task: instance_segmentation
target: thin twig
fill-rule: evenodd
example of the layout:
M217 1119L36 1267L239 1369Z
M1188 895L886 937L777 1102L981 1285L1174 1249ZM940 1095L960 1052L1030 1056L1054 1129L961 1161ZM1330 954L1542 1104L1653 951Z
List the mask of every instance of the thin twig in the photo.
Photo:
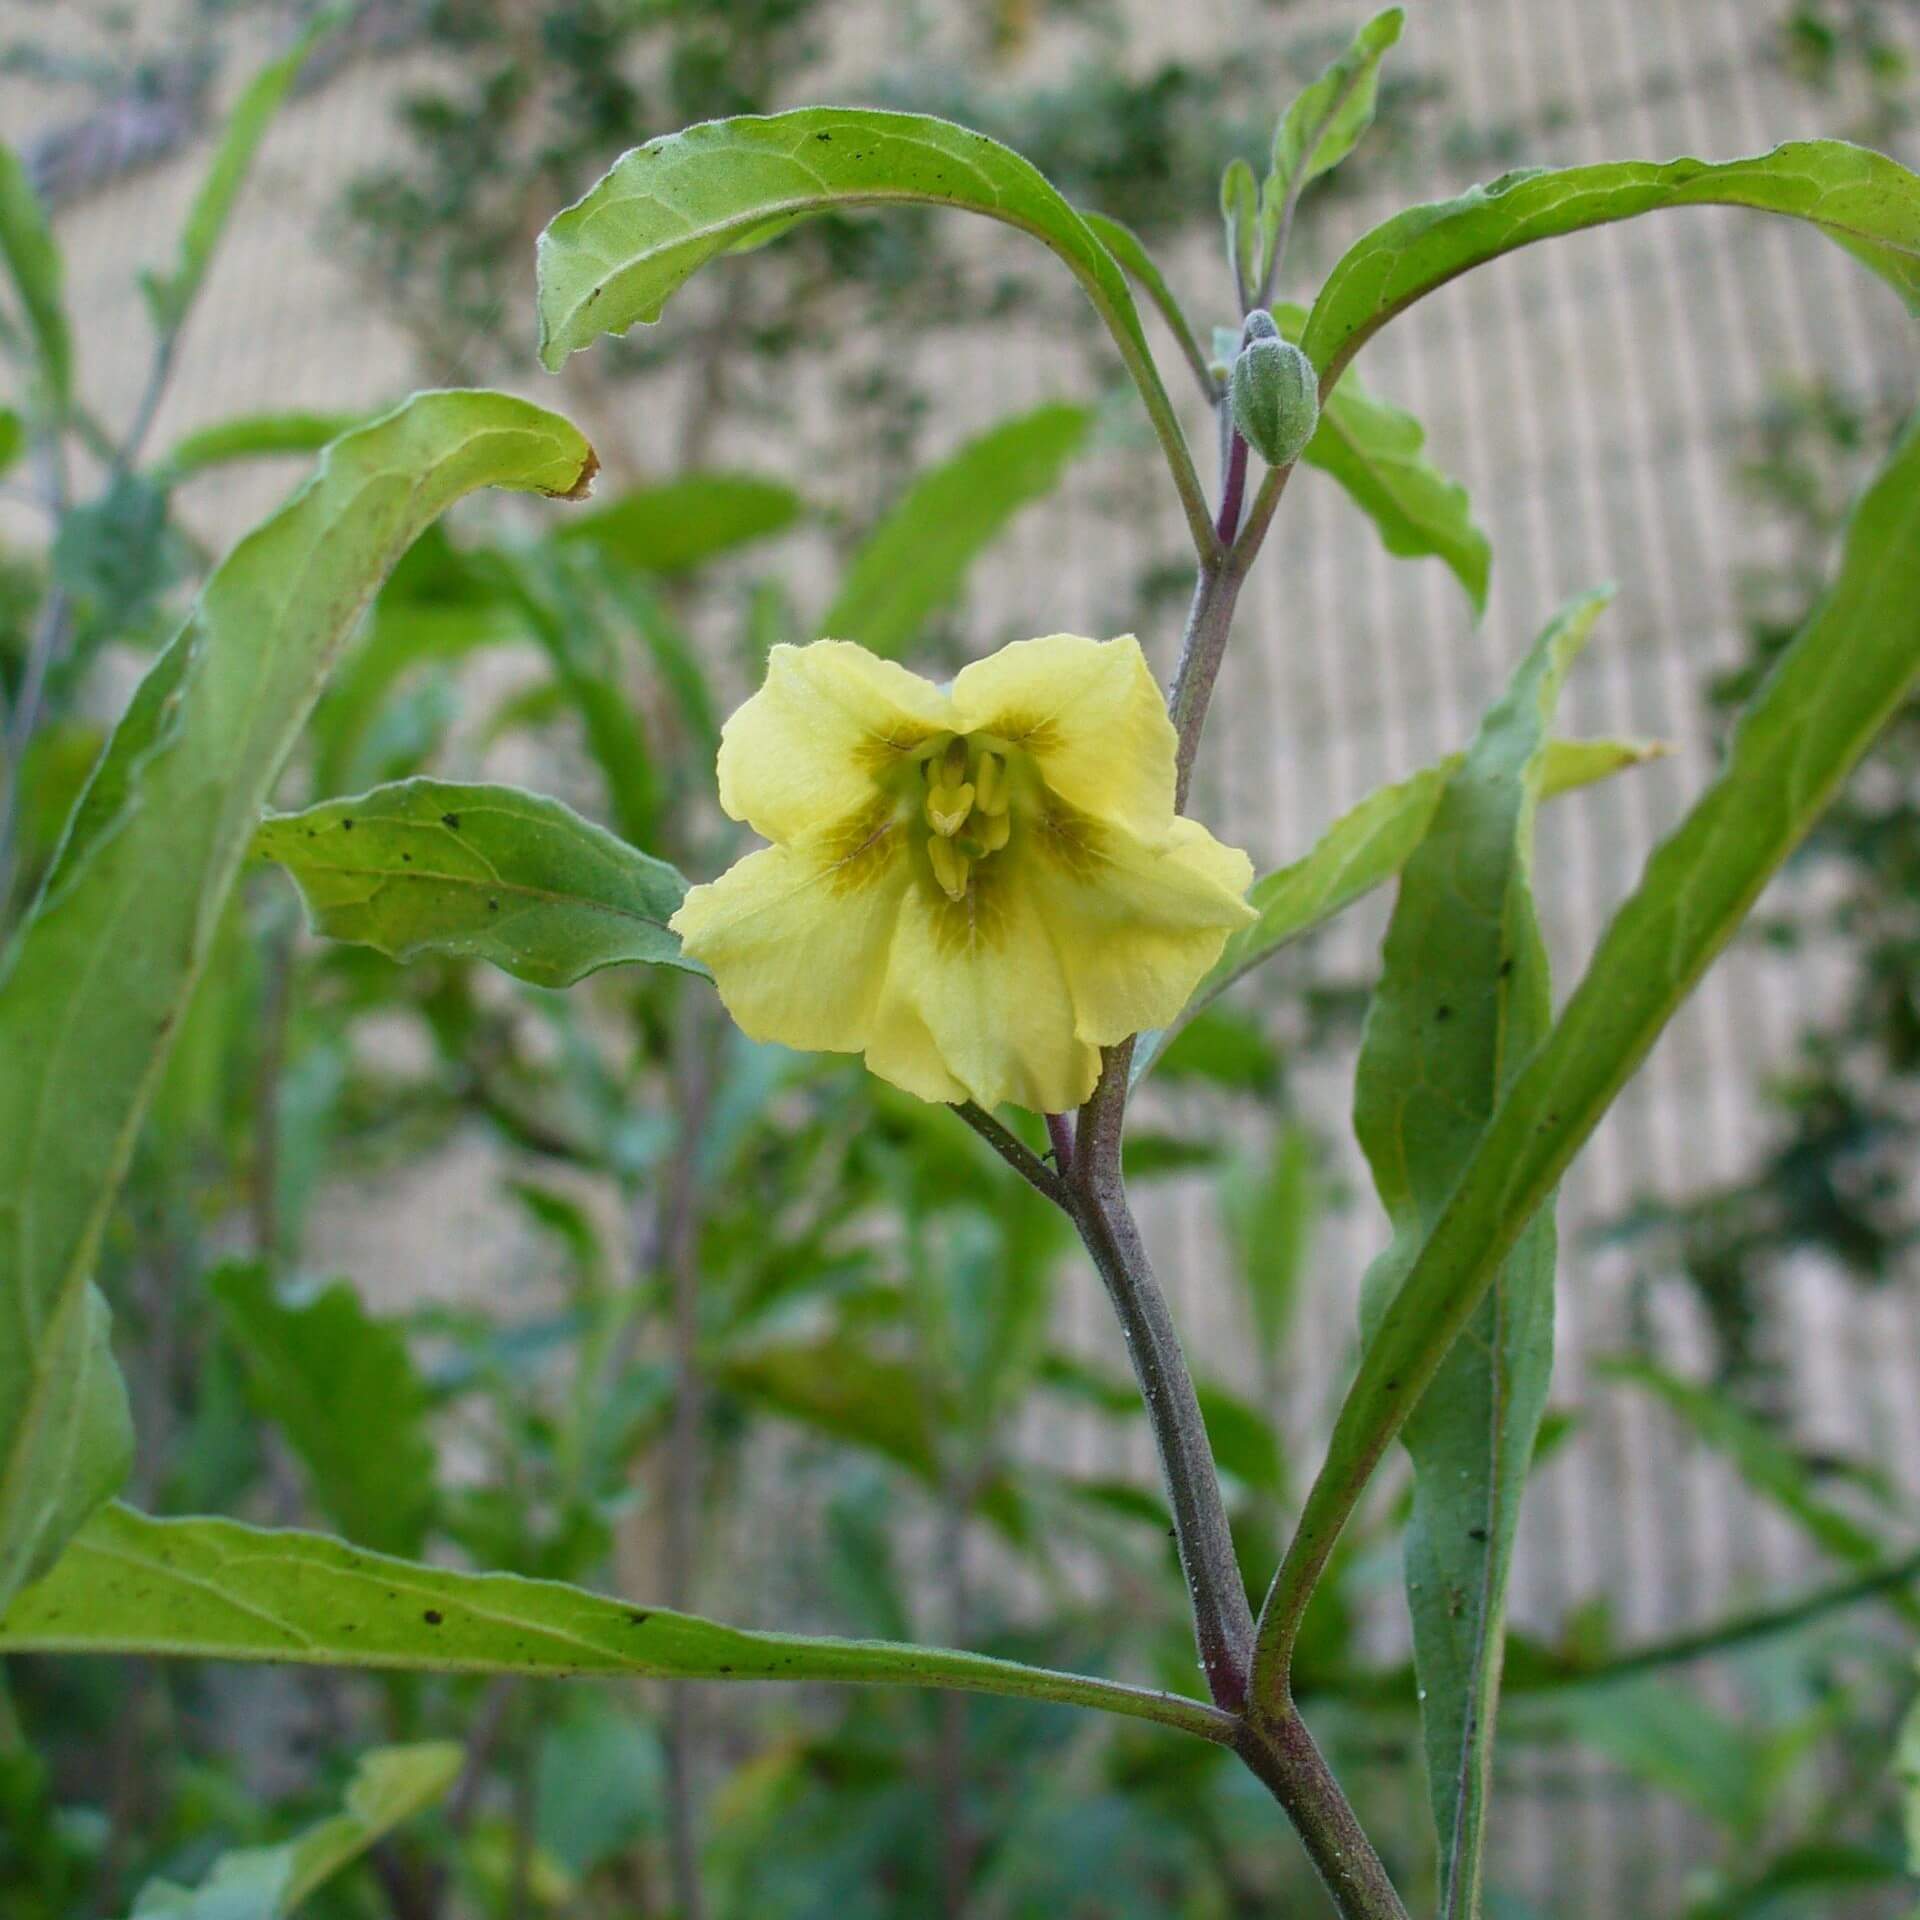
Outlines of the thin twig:
M1245 1706L1252 1637L1252 1617L1231 1536L1206 1427L1177 1332L1129 1206L1120 1165L1121 1136L1132 1044L1109 1050L1100 1083L1079 1117L1070 1182L1074 1218L1114 1305L1159 1453L1179 1552L1190 1595L1197 1643L1212 1699L1224 1710L1236 1714Z
M1073 1201L1065 1181L992 1114L971 1101L953 1104L951 1110L968 1125L1025 1180L1047 1198L1066 1211L1072 1211Z
M663 1572L667 1607L683 1613L691 1608L700 1492L704 1385L699 1349L699 1160L712 1093L714 1028L706 1002L682 1006L674 1066L678 1083L679 1133L668 1173L657 1260L671 1284L675 1392L668 1446ZM699 1857L696 1766L697 1718L689 1684L675 1681L668 1686L666 1754L670 1865L678 1920L699 1920L705 1909Z

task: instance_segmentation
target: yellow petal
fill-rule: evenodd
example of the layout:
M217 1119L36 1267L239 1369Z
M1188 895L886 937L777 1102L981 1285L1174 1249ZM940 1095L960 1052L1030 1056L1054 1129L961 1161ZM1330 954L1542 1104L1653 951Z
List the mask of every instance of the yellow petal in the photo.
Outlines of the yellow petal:
M1102 642L1064 633L1011 644L961 670L952 687L952 702L961 730L993 734L1030 754L1051 789L1084 813L1118 823L1144 840L1160 838L1173 817L1176 737L1161 694L1134 636Z
M876 1074L922 1097L959 1098L962 1094L927 1094L921 1090L944 1079L989 1109L1005 1100L1039 1112L1076 1108L1091 1092L1100 1071L1099 1050L1075 1033L1075 1011L1068 978L1031 889L1012 884L1012 874L996 862L977 867L965 898L952 902L930 885L912 884L902 900L889 971L866 1062Z
M1247 855L1220 843L1199 823L1179 818L1155 847L1116 827L1056 808L1038 822L1006 858L1016 859L1020 883L1035 898L1070 982L1077 1037L1098 1046L1110 1046L1136 1033L1171 1024L1223 949L1228 935L1258 917L1242 898L1253 876Z
M725 723L718 758L719 798L726 812L768 840L783 843L826 828L867 805L876 778L931 737L952 729L951 702L945 693L917 675L850 642L823 640L804 647L774 646L764 683Z
M864 838L857 823L838 835L817 836L800 846L778 846L749 855L711 884L693 887L670 922L689 954L711 968L721 999L738 1025L752 1037L806 1050L856 1052L865 1047L886 978L895 919L909 882L908 837L902 824L884 809L874 811Z

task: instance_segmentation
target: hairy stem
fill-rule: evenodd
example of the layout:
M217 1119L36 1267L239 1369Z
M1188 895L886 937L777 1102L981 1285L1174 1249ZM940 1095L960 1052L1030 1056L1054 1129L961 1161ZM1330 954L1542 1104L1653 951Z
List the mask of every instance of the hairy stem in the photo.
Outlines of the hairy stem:
M1281 1713L1245 1719L1234 1749L1285 1810L1343 1920L1407 1920L1407 1914L1378 1856L1305 1725L1289 1701Z
M954 1104L951 1110L971 1128L1024 1179L1038 1191L1064 1210L1071 1211L1072 1203L1065 1181L1001 1122L973 1101ZM1049 1131L1060 1116L1048 1116Z
M1204 1420L1171 1316L1130 1210L1120 1169L1120 1137L1131 1043L1110 1051L1099 1087L1080 1115L1070 1179L1073 1216L1115 1308L1157 1445L1172 1513L1176 1542L1189 1591L1199 1652L1211 1697L1223 1709L1237 1714L1245 1704L1252 1635L1251 1611L1236 1557Z
M1210 702L1224 660L1240 590L1266 536L1292 467L1269 469L1232 544L1217 565L1200 566L1168 706L1176 732L1176 809L1184 809ZM1221 520L1226 525L1228 504L1238 520L1239 484L1244 483L1246 444L1236 433L1228 445Z
M670 1281L675 1392L667 1458L667 1500L663 1573L668 1607L681 1612L691 1608L700 1494L704 1383L699 1354L699 1152L711 1098L713 1031L704 1007L683 1006L677 1042L679 1129L660 1227L658 1258ZM678 1920L700 1920L705 1910L699 1860L695 1752L698 1721L687 1682L669 1684L666 1740L669 1858Z

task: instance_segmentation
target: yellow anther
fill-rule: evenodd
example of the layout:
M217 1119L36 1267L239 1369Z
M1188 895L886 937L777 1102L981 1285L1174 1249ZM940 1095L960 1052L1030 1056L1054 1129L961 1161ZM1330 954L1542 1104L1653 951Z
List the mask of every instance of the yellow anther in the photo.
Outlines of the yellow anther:
M963 784L956 788L939 785L929 789L925 804L926 818L937 834L951 838L965 822L974 802L976 789L970 784Z
M942 784L957 786L967 778L968 750L966 739L956 735L948 744L942 757Z
M977 842L984 853L996 852L1007 844L1011 830L1011 819L1005 808L1004 795L1001 810L996 813L980 811L977 802L975 815L969 824L970 834Z
M983 752L974 773L975 804L984 815L1005 815L1008 805L1004 762L992 752Z
M971 862L945 838L936 837L928 842L928 857L937 882L950 899L957 902L965 897L968 889Z

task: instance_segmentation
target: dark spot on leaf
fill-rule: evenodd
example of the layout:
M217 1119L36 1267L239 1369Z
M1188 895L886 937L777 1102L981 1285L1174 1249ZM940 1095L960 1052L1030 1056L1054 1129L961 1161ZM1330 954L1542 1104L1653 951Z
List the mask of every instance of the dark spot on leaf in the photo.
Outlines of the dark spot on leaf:
M1508 977L1514 971L1514 959L1510 956L1503 960L1499 969L1499 975L1503 978Z
M443 1616L440 1611L433 1609L426 1609L422 1615L423 1621L428 1625L437 1627L443 1623Z
M489 898L488 903L488 907L490 911L497 911L499 907L499 901L495 898Z
M722 1665L718 1667L718 1672L724 1675L731 1674L735 1669L730 1665Z
M1435 1019L1443 1023L1452 1017L1453 1010L1450 1005L1442 1004L1436 1008Z
M1484 1543L1489 1537L1488 1529L1481 1527L1474 1527L1467 1530L1467 1537L1476 1542Z
M1386 1391L1390 1392L1397 1391L1400 1384L1398 1377L1389 1379L1384 1383Z
M816 139L823 142L831 142L832 136L830 132L823 131L816 134Z
M412 859L412 855L408 852L403 852L402 855L403 862L407 863L411 863Z
M340 825L344 831L351 831L354 826L354 822L349 816L341 820Z
M460 821L456 814L449 812L442 815L442 824L454 831L458 831L460 827Z
M628 1617L628 1624L635 1627L644 1626L650 1618L650 1614L645 1611L637 1610L630 1613Z

